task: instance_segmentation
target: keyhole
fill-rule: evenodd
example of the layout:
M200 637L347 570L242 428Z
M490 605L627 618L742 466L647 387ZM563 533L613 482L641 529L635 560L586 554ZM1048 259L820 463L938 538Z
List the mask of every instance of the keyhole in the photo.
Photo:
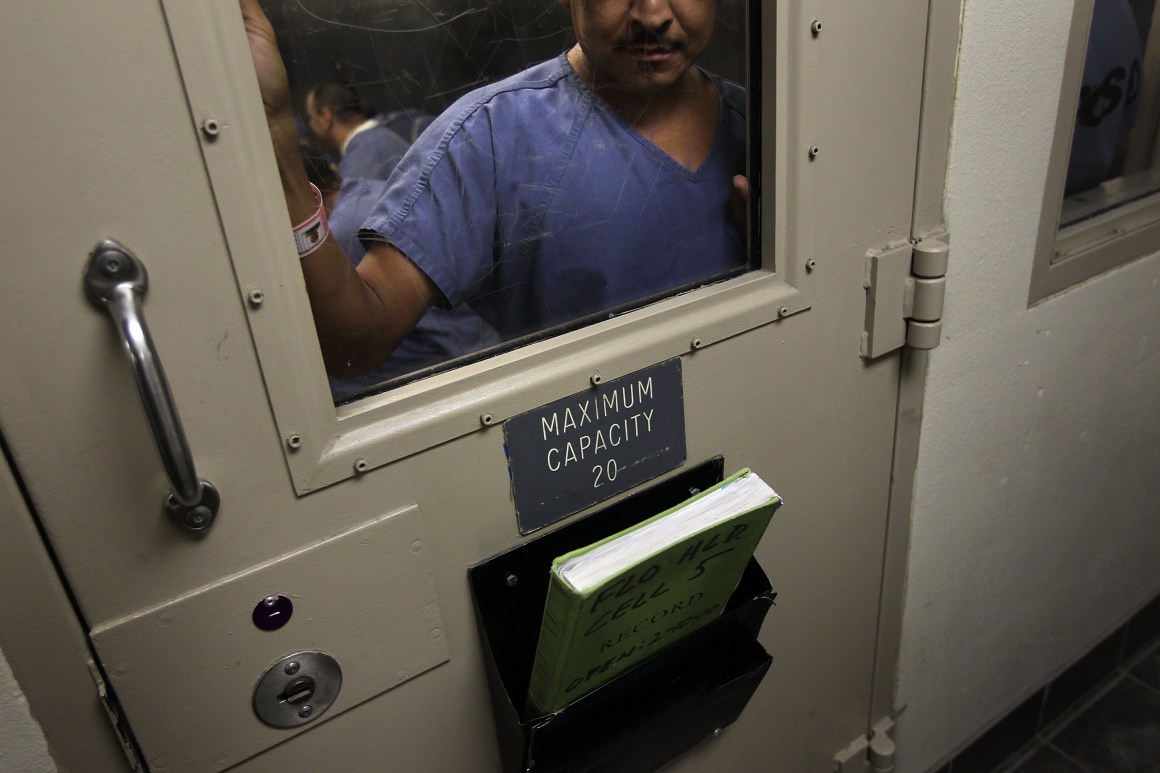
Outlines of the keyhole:
M315 686L313 679L306 677L301 677L290 682L282 693L276 697L279 701L295 705L302 703L309 699L314 694Z

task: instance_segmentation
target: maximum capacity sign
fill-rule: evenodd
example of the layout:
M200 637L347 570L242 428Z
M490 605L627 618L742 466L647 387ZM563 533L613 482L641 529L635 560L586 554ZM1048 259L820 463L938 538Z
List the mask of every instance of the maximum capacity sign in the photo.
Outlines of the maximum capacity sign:
M520 533L529 533L679 466L686 460L686 448L681 359L675 358L510 418L503 425Z

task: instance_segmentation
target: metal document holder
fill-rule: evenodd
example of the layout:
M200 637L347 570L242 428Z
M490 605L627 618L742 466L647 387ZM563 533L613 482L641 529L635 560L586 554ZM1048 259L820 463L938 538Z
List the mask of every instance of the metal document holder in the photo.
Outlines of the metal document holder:
M751 559L721 618L550 715L526 716L524 704L547 591L549 566L555 557L621 530L688 498L691 489L702 490L722 480L723 460L717 457L600 511L487 560L468 570L489 674L495 720L505 771L544 773L641 773L655 770L737 719L769 668L771 658L755 638L775 594L757 559Z

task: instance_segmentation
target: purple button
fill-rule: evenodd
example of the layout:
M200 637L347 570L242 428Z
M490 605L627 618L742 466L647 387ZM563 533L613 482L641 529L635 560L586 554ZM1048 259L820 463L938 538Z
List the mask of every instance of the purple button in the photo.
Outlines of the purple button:
M288 597L281 595L273 595L265 598L256 605L252 614L252 619L256 627L262 630L269 631L280 629L290 620L293 612L293 603Z

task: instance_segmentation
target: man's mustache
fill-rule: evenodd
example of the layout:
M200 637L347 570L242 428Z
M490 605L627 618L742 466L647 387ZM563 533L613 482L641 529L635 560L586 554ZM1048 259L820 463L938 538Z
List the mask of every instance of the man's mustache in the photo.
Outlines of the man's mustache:
M666 35L652 33L647 31L642 33L620 41L616 45L617 48L653 47L661 47L671 49L675 49L683 45L683 41Z

